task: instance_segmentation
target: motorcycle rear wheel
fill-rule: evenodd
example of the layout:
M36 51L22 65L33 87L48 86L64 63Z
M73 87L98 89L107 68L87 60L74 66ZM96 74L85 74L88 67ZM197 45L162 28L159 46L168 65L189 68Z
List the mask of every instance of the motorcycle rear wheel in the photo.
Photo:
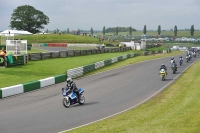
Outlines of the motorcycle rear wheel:
M85 99L84 95L81 95L80 97L79 104L81 105L85 103Z

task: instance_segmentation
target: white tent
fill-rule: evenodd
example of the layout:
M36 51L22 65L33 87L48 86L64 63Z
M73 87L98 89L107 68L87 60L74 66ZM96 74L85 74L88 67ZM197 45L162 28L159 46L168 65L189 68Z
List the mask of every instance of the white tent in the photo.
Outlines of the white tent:
M11 36L20 35L33 34L27 31L15 30L5 30L0 33L1 34L7 36ZM10 34L9 35L9 33L10 33Z

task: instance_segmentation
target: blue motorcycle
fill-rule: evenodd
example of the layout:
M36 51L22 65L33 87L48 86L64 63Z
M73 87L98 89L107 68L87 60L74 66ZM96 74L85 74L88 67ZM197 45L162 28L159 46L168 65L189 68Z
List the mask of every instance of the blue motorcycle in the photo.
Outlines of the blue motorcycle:
M180 67L183 63L183 59L181 58L179 58L179 61Z
M64 107L69 108L67 107L71 107L69 106L77 103L79 103L81 105L85 103L85 98L83 94L84 90L83 88L79 88L78 90L80 98L79 101L77 95L77 94L72 91L66 87L65 87L63 88L62 89L63 100L62 102Z

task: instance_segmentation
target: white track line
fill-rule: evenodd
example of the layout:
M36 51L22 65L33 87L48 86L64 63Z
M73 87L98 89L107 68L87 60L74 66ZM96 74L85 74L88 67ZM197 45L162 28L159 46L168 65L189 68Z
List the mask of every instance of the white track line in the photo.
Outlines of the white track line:
M127 111L136 107L144 103L152 98L162 91L173 82L185 71L190 67L191 66L196 63L199 59L197 60L190 65L186 68L184 70L184 71L183 71L179 74L170 82L162 88L146 99L139 103L127 109L120 112L114 114L107 117L105 117L101 119L88 123L74 128L69 129L64 131L62 131L57 133L62 133L76 129L82 127L95 123L108 118L112 117Z

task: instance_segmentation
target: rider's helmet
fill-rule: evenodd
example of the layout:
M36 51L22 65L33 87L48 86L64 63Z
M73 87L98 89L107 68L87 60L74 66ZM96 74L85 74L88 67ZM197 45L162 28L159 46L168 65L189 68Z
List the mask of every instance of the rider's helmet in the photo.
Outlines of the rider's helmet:
M182 58L181 54L180 57L181 58Z
M164 66L164 64L161 64L161 66Z
M73 82L72 78L67 78L67 83L72 83Z
M171 59L172 60L175 58L172 56Z

